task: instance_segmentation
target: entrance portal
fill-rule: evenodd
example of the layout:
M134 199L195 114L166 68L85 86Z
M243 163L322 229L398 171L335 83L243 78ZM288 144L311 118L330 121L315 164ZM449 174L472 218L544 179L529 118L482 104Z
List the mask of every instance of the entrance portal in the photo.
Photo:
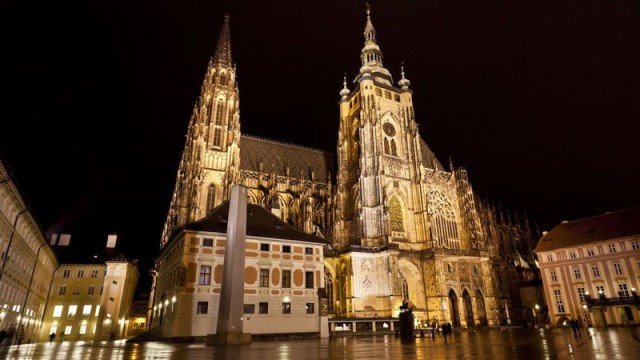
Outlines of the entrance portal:
M479 324L483 326L489 325L488 324L488 323L485 306L484 298L482 294L479 290L476 290L476 302L478 314Z
M449 303L451 311L452 324L455 328L460 326L460 321L457 296L453 290L451 289L449 293Z
M473 314L473 310L472 305L471 298L467 290L465 289L462 294L465 312L466 325L469 327L470 326L475 326Z

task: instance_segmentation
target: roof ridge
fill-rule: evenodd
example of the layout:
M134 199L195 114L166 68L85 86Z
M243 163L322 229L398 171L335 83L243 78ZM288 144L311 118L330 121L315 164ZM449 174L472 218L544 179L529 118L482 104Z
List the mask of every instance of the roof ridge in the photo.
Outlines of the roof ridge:
M275 144L282 145L295 148L300 149L317 152L324 154L328 154L332 155L334 154L328 151L318 148L310 147L308 146L295 144L278 140L269 139L265 137L247 134L242 134L240 138L244 137L249 138L255 140L273 143Z

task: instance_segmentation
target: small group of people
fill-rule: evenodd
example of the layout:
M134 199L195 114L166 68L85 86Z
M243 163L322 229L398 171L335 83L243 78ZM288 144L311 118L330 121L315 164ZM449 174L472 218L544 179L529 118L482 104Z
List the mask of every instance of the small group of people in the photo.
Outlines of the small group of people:
M571 319L569 322L575 336L581 336L580 322L579 321L575 319Z
M9 327L11 328L0 330L0 346L1 346L5 345L5 341L7 341L9 345L10 344L15 332L15 328L13 327Z

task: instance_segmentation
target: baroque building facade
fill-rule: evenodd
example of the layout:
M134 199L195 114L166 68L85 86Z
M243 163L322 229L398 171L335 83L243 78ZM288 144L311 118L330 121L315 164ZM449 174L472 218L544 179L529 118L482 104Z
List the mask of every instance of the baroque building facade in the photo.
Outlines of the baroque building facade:
M450 164L447 169L440 163L421 136L413 107L414 95L403 69L397 84L384 64L368 8L359 71L350 90L345 77L339 100L339 128L336 154L241 134L239 98L235 67L231 55L229 17L225 18L215 54L208 64L200 95L193 110L171 202L161 241L161 249L184 227L203 218L227 199L232 185L244 185L248 190L248 203L262 206L301 231L327 239L324 257L324 294L327 298L326 312L333 318L388 318L397 316L398 309L404 300L410 300L417 319L422 323L450 322L455 326L494 325L518 320L524 314L517 287L518 281L531 280L535 277L534 261L531 257L531 233L528 222L504 214L488 201L480 199L472 187L466 169Z

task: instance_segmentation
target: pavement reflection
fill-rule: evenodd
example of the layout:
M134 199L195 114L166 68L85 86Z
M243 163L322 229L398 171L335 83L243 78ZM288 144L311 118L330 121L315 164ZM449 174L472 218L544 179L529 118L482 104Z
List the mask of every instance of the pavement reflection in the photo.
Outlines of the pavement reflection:
M390 335L367 336L344 336L328 339L280 341L255 341L249 345L216 347L206 345L202 343L170 343L154 342L135 344L122 341L43 343L0 348L0 358L49 360L122 359L186 359L190 360L209 359L249 360L256 359L276 359L283 360L296 359L424 359L445 358L468 359L597 359L601 358L638 359L640 352L640 327L633 328L583 329L580 335L574 335L570 329L488 329L457 331L446 338L442 336L418 338L414 342L404 343Z

